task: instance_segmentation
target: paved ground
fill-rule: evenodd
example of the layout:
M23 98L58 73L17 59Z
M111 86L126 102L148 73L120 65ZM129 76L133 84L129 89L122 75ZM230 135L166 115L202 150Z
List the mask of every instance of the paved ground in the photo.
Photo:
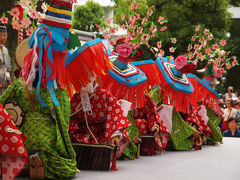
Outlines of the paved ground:
M74 180L240 180L240 138L224 138L224 144L216 146L204 146L202 150L198 151L185 151L181 152L177 151L171 152L166 152L162 155L156 155L152 157L140 157L139 159L126 161L118 161L117 165L119 169L117 172L113 171L102 172L98 171L82 171L78 174ZM20 178L16 178L19 180L24 180L26 179Z

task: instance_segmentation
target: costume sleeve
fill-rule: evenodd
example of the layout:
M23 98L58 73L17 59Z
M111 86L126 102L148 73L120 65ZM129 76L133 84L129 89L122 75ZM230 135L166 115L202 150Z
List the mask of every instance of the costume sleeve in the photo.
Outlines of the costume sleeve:
M11 63L11 59L8 53L8 51L6 47L4 49L4 56L5 64L7 68L8 71L11 71L12 67Z
M101 90L104 95L103 96L103 100L104 98L106 102L107 114L107 119L105 125L106 129L105 133L105 137L106 139L110 139L113 133L115 133L116 131L123 132L129 125L130 127L130 123L127 117L126 117L122 114L124 113L121 107L117 102L117 100L112 94L107 91L103 89L101 89ZM126 134L125 132L123 135ZM128 136L127 138L129 138Z

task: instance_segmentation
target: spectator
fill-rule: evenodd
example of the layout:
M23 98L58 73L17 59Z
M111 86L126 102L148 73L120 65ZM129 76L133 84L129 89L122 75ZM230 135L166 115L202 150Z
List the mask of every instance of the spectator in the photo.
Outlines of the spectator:
M238 123L238 129L240 129L240 102L239 101L234 104L234 108L236 109L236 119Z
M229 118L228 122L229 130L224 131L223 136L226 137L240 137L240 131L238 130L237 129L237 122L236 118L232 117L230 118Z
M232 106L232 102L231 100L227 100L226 103L226 107L228 108L224 109L223 114L223 118L222 129L223 133L224 131L229 129L228 124L228 120L232 117L234 117L235 119L236 115L236 111Z
M235 91L235 94L237 98L238 96L238 91Z
M233 92L233 87L231 86L230 85L227 89L228 93L225 94L225 101L229 100L233 100L231 99L236 97L236 96Z
M7 48L3 45L6 43L7 37L7 31L5 25L0 23L0 97L4 91L5 91L9 84L11 84L10 73L8 72L10 72L12 68L10 60L10 56L9 56Z

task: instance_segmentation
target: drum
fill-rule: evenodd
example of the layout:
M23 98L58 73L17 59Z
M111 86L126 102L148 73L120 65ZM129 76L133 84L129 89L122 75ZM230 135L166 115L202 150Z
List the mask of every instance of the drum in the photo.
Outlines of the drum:
M141 135L140 138L142 141L140 147L140 155L145 156L151 156L155 154L156 153L156 149L155 136L151 135Z
M113 146L102 144L95 144L77 143L72 143L72 145L76 153L77 168L79 169L86 170L109 170L110 167L111 157L114 147L113 149Z
M24 39L17 47L16 52L16 62L19 67L22 68L24 63L24 59L25 57L31 50L28 45L29 39L30 38L28 38Z
M4 108L7 112L9 116L10 116L16 127L20 127L23 121L24 115L24 114L20 106L15 102L11 102L6 104L5 103Z

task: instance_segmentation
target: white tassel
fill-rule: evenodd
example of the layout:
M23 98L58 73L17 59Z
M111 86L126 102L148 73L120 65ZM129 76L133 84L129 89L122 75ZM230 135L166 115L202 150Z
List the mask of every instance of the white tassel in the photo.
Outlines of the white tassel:
M31 66L31 70L30 70L28 78L26 82L31 86L29 86L32 90L32 85L34 78L35 80L36 74L36 63L38 59L38 55L36 51L38 41L37 37L37 33L42 29L44 28L40 28L38 29L37 29L34 35L35 45L34 43L33 50L33 60Z

